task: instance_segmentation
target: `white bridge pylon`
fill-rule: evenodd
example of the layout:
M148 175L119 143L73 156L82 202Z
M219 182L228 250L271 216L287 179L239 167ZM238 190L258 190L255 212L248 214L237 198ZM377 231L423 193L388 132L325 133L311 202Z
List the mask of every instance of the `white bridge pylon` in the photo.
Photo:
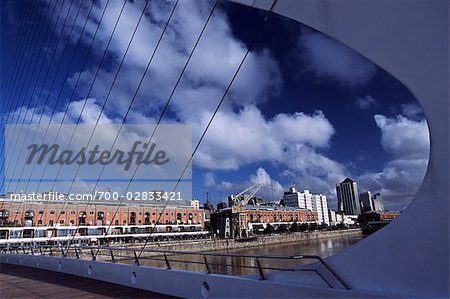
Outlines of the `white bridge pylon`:
M276 13L307 25L337 40L355 50L388 72L405 85L417 99L425 113L430 131L430 156L428 168L423 184L410 205L397 220L384 229L359 242L355 246L327 259L353 288L357 289L391 294L440 298L449 296L449 152L449 127L449 81L449 1L439 0L396 1L392 0L278 0L273 10ZM249 6L266 10L272 5L273 0L230 0Z

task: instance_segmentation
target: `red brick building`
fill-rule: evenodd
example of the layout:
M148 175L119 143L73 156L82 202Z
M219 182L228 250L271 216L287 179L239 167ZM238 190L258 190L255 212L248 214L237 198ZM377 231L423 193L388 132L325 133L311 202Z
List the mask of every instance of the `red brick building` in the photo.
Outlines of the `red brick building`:
M32 226L41 225L48 226L57 225L110 225L128 225L153 224L157 222L160 224L199 224L204 225L204 210L188 206L168 206L163 210L163 206L147 205L124 205L119 207L115 205L107 204L66 203L68 204L48 202L50 203L43 203L3 202L0 211L0 223L14 223L21 226L25 224Z
M211 230L220 237L232 237L236 238L241 237L246 237L251 230L249 224L286 223L291 223L295 222L300 223L312 222L314 223L318 221L318 212L292 207L261 205L244 205L246 206L221 209L215 213L211 214Z
M400 216L400 212L390 211L377 211L375 212L367 212L362 214L358 216L358 223L363 224L370 222L385 221L391 221L395 219Z
M283 222L314 222L318 220L318 213L314 211L305 210L301 209L288 209L266 210L256 210L250 209L245 211L248 221L252 223L260 223Z

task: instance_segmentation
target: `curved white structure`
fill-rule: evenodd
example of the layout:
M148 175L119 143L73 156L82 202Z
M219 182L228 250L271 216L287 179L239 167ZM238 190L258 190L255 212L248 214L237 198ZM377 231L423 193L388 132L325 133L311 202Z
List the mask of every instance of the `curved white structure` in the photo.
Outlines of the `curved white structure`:
M449 297L449 93L449 0L279 0L274 7L274 12L300 22L326 34L354 49L391 74L408 87L422 106L428 121L431 142L429 166L423 184L412 203L399 219L382 230L343 252L327 259L341 276L355 289L395 295L438 297ZM272 0L238 0L234 2L267 10L272 5Z

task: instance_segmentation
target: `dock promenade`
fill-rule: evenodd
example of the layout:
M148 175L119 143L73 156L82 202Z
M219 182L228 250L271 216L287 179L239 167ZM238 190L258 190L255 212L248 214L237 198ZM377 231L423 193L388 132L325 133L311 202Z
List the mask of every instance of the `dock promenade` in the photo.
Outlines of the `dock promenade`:
M273 245L299 242L304 242L329 238L334 238L354 236L362 236L362 229L353 229L326 231L300 232L268 235L260 235L256 240L250 241L238 241L231 239L204 239L184 241L173 241L148 243L146 247L153 249L162 249L167 250L196 252L223 251L234 249L258 247L268 245ZM116 244L112 246L141 249L142 244L137 243L135 244Z

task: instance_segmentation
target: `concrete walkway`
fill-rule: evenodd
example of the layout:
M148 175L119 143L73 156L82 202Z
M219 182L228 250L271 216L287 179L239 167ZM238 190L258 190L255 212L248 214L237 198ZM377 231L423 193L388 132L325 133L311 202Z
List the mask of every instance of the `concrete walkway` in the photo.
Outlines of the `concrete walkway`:
M167 296L159 294L108 283L76 276L31 268L7 264L0 264L0 297L3 298L97 298L172 298Z

